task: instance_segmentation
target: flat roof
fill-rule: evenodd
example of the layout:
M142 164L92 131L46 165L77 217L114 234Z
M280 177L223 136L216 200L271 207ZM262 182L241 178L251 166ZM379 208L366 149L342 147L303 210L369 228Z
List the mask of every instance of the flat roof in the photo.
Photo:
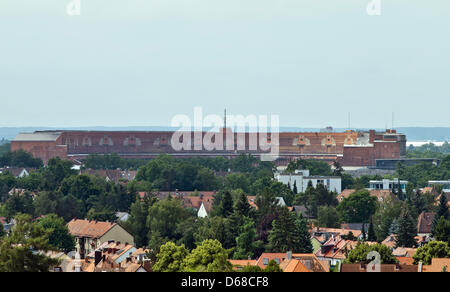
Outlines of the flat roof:
M35 132L33 133L20 133L11 141L16 142L28 142L35 141L52 142L56 141L61 135L63 133L59 132Z

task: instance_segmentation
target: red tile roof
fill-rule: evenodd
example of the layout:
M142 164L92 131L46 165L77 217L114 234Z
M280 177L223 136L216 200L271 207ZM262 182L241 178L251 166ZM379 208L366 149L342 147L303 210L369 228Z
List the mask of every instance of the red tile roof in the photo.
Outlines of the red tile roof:
M69 231L72 235L76 237L99 238L103 236L107 232L116 225L116 223L93 221L77 219L72 219L68 224Z
M422 212L419 216L417 226L417 232L418 234L427 233L431 233L432 224L435 214L436 213L428 212Z

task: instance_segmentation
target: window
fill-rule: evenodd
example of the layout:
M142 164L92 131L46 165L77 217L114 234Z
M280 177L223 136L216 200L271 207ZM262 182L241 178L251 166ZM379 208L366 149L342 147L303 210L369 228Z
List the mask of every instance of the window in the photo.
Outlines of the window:
M264 265L268 265L269 261L269 259L267 258L263 258L263 263Z

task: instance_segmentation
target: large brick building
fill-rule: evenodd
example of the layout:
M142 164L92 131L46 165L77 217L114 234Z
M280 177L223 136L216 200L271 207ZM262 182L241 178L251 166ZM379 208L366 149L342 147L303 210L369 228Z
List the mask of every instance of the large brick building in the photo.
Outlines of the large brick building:
M41 159L46 163L53 157L60 157L66 159L83 159L90 154L99 154L116 153L125 158L136 158L151 159L160 154L165 153L180 157L204 156L209 157L223 156L231 159L241 153L250 153L256 156L266 153L261 147L254 148L248 147L252 138L259 140L258 134L252 133L233 133L228 128L224 140L227 136L235 138L231 150L207 150L207 145L197 145L198 141L195 137L195 133L190 133L191 139L191 149L177 151L172 147L171 142L174 131L131 132L109 131L39 131L32 133L21 133L11 142L11 150L17 150L22 149ZM279 153L278 164L285 164L290 160L299 158L310 159L319 159L330 162L338 160L345 166L374 166L376 159L383 159L402 158L406 153L406 136L393 130L378 132L372 131L318 132L285 132L279 133ZM271 142L272 136L267 134L267 143ZM199 133L200 138L205 137L206 133Z

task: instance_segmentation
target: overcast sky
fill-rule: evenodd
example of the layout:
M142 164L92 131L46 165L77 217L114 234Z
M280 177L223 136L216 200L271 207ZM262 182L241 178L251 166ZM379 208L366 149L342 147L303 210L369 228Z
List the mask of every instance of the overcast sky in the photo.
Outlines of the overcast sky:
M68 16L65 6L72 0L0 0L0 126L168 126L176 113L192 115L194 106L202 106L205 114L222 114L225 107L229 114L279 114L281 126L316 127L345 127L351 111L351 127L381 128L391 125L391 114L395 112L395 126L450 126L450 0L381 0L381 16L367 16L366 7L370 0L81 0L81 16Z

